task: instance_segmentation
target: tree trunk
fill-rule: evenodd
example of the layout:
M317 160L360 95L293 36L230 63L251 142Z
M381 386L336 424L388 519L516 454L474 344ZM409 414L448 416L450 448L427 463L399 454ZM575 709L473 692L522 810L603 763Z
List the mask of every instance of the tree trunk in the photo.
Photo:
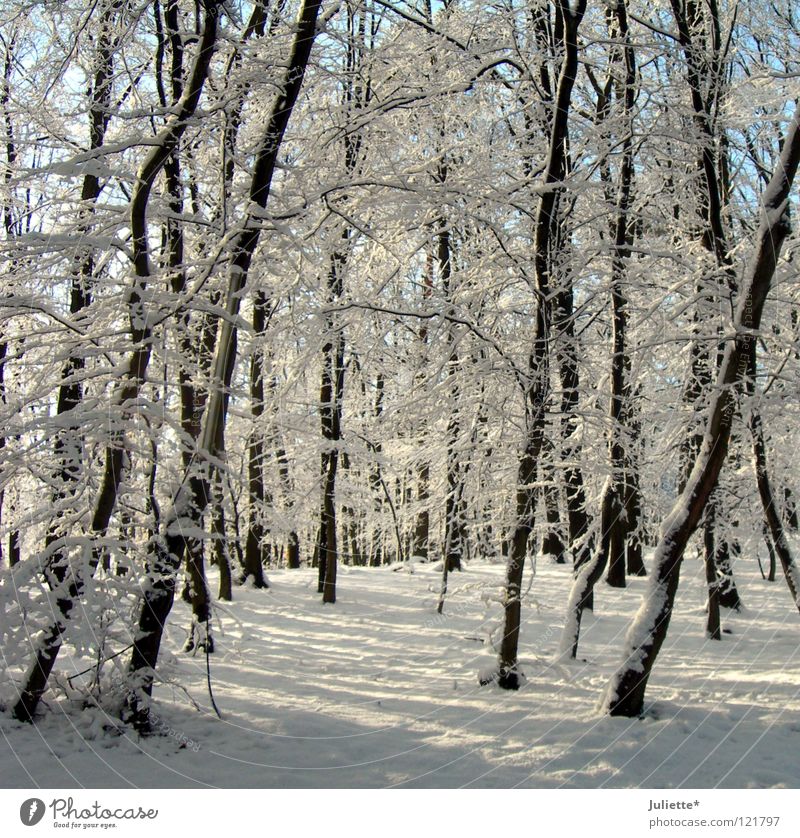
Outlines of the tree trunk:
M498 685L506 689L518 689L521 683L517 660L521 615L521 588L528 541L535 522L535 484L546 424L545 403L549 388L549 359L550 305L548 301L555 254L553 250L558 222L558 201L563 189L562 183L566 173L569 109L578 67L577 33L586 7L586 0L578 0L574 10L568 0L558 0L559 29L562 37L563 59L555 99L555 105L544 183L550 187L541 194L535 220L534 241L534 263L538 298L535 328L529 360L529 381L526 392L526 439L518 470L514 525L507 568L504 610L504 628L496 678Z
M266 329L268 301L263 292L255 291L253 303L253 326L254 342L250 366L250 409L252 425L248 447L248 525L245 549L245 574L257 589L269 588L263 568L267 562L266 535L262 521L265 504L265 493L263 469L264 447L261 423L264 410L263 351Z
M796 607L800 610L800 570L793 556L785 531L784 526L769 477L765 442L761 417L757 406L754 402L750 410L749 426L753 447L753 457L759 494L774 548L781 563L790 593ZM748 362L748 386L751 396L754 392L757 355L757 341L752 340ZM770 581L774 580L774 553L770 548Z
M187 89L174 115L151 142L151 149L139 170L130 205L130 220L135 280L128 297L132 346L125 374L112 403L122 411L122 420L132 411L144 381L151 354L151 333L145 309L147 286L151 274L146 213L151 189L155 179L177 145L198 105L216 43L219 3L205 0L206 14L203 33ZM47 562L45 572L53 575L64 572L64 582L55 585L58 613L37 642L34 652L34 662L29 670L13 713L16 719L31 721L58 655L63 636L76 602L83 594L85 584L84 567L58 571L51 557ZM123 431L113 431L105 455L104 470L90 525L93 535L102 536L108 528L117 500L127 454ZM95 550L88 563L88 572L92 575L101 555Z
M220 578L218 598L223 601L232 601L232 585L231 562L228 546L226 528L225 507L220 473L216 469L213 480L213 498L211 514L212 518L211 523L214 540L214 556L213 561L219 570Z
M770 582L774 582L776 574L776 566L777 564L775 550L770 536L768 524L764 521L763 532L764 540L768 549L769 563L768 574L765 579Z
M250 266L261 232L260 216L267 204L280 149L291 114L300 92L315 36L321 0L303 0L288 63L255 157L250 184L250 210L232 244L225 318L221 325L213 372L214 386L205 411L199 449L211 459L216 455L227 412L227 392L231 384L237 353L237 320ZM174 601L175 575L185 548L180 522L187 518L196 521L208 502L208 463L201 463L185 473L164 523L161 537L154 540L150 573L144 591L135 642L128 670L128 692L124 702L123 716L142 732L149 731L149 704L163 631Z
M321 575L323 602L333 604L336 600L336 583L338 556L336 510L336 480L340 453L342 412L344 391L344 335L331 311L326 316L326 339L322 350L323 360L320 393L320 416L322 436L326 447L321 456L322 496L320 527L320 567L325 570ZM328 281L328 304L332 306L338 303L343 293L343 276L347 259L346 247L350 236L349 228L342 232L343 250L332 254Z
M554 466L549 460L544 466L544 482L543 495L545 510L545 515L548 526L542 545L543 554L552 556L556 563L566 563L566 547L561 536L560 522L561 522L559 503L559 489L556 482Z
M646 688L652 668L666 636L678 585L681 562L688 540L695 530L711 493L714 489L726 456L735 407L735 390L744 380L752 347L783 242L789 231L788 198L800 159L799 108L789 124L778 164L762 197L762 219L734 318L735 338L727 342L706 418L703 442L686 484L664 524L656 551L649 589L626 637L626 660L613 676L603 699L603 707L610 715L637 716L642 713ZM792 591L796 603L797 584Z
M684 53L694 123L701 138L696 165L700 187L698 191L701 226L700 244L713 258L726 280L727 288L719 288L716 276L706 276L697 285L698 298L708 295L706 285L713 285L718 296L735 293L736 280L724 220L725 199L724 174L727 168L724 138L717 136L714 115L721 99L725 75L718 72L717 67L723 66L729 44L723 44L718 9L715 3L704 6L692 1L670 0L678 31L678 40ZM741 605L732 570L729 545L723 531L710 534L708 541L715 544L714 560L719 578L718 592L720 605L737 610ZM692 343L692 374L684 391L684 400L695 408L711 387L713 376L713 363L702 336ZM685 482L697 456L703 437L702 429L698 428L685 436L682 452L683 465L681 483ZM705 335L708 330L708 317L705 312L694 310L694 329ZM714 526L719 517L713 508L707 516L707 526ZM717 350L717 366L722 360L722 346ZM712 497L710 502L713 506L717 500Z
M196 337L193 333L191 313L187 308L178 318L178 374L181 405L181 427L185 435L182 454L183 468L188 468L193 456L207 393L197 382L207 375L213 354L213 331L211 347L205 347L201 341L198 353ZM184 193L180 157L180 144L178 142L164 165L170 215L166 222L165 241L170 286L173 294L178 297L186 292L186 270L184 258ZM187 582L184 590L192 610L192 621L185 649L189 651L199 648L209 652L213 651L213 640L210 633L210 596L205 571L203 539L199 538L188 539L186 566ZM183 43L177 0L168 0L164 14L165 32L161 31L158 3L155 9L160 44L157 52L156 79L162 105L166 108L161 60L168 42L171 56L169 79L173 107L184 94ZM199 362L199 372L192 362L196 355Z
M635 59L628 33L627 10L624 2L619 1L608 19L609 37L612 42L621 42L622 46L613 48L609 58L609 72L605 86L598 94L597 118L600 123L607 118L617 63L624 67L624 78L621 84L624 121L622 144L622 155L614 204L615 210L610 229L613 245L611 264L612 331L611 386L609 405L609 454L611 473L603 490L600 515L601 532L595 555L576 562L576 578L570 595L560 651L562 656L576 658L579 640L582 613L593 601L594 586L601 577L607 563L611 561L607 582L614 587L625 587L625 555L626 525L623 519L625 513L626 425L629 414L626 403L630 389L626 379L630 364L626 348L627 301L624 288L633 239L629 216L634 177L633 129L632 125L636 75ZM603 175L607 197L611 201L611 167L606 161Z
M713 504L709 503L706 508L706 515L703 524L704 546L704 563L705 575L708 591L706 610L707 608L707 615L706 636L710 639L721 640L720 611L720 586L717 572L714 517L715 509Z

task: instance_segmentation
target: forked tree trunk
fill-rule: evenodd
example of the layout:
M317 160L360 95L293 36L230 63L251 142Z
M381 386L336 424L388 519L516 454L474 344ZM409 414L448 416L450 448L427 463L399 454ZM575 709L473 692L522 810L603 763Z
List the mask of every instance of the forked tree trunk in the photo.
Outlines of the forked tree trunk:
M139 395L150 360L152 344L145 303L151 272L146 214L151 189L155 179L175 149L198 105L216 44L219 4L216 0L205 0L206 13L203 32L186 92L174 115L151 142L151 148L138 172L130 206L130 216L135 280L129 296L130 331L133 345L125 374L112 401L121 412L119 423L122 428ZM31 721L47 683L61 646L64 633L78 599L84 594L86 572L93 575L102 552L94 549L91 556L82 559L89 567L72 567L67 570L61 583L54 584L57 610L56 616L36 642L33 663L28 671L12 715L17 719ZM102 536L107 530L116 505L127 456L123 430L113 430L106 451L102 478L89 529L96 536ZM58 579L52 555L45 560L46 573Z
M232 243L232 255L229 268L225 318L221 324L213 372L213 389L204 415L199 450L211 459L217 454L225 423L227 408L226 394L231 384L237 353L237 321L250 266L262 229L261 216L267 204L279 153L287 126L301 89L316 32L321 0L304 0L300 10L288 63L255 157L249 191L250 207L240 231ZM181 524L185 520L196 522L208 503L208 460L185 472L165 520L161 535L154 540L149 576L144 591L128 673L128 691L123 704L123 717L143 733L150 729L148 710L163 632L174 600L176 573L186 547Z
M514 527L509 547L504 608L504 628L495 680L504 689L519 689L521 677L517 664L521 616L522 579L529 537L535 522L535 484L546 424L545 403L549 388L549 359L550 305L548 301L554 257L553 249L558 223L558 203L566 171L569 109L578 67L578 29L586 8L586 0L578 0L574 9L568 0L558 0L557 7L563 52L562 65L555 97L555 104L544 182L550 188L542 193L536 214L534 236L534 261L538 300L535 326L529 359L529 381L526 394L526 440L518 468Z
M695 125L700 137L699 152L696 164L699 184L698 199L702 226L700 244L713 258L726 280L727 288L719 288L719 295L734 294L736 281L724 220L725 194L724 179L726 147L723 138L717 134L714 115L721 99L726 76L718 70L724 65L731 40L723 40L717 3L703 4L693 0L670 0L678 32L678 41L684 53L687 80ZM704 537L704 547L713 547L714 552L704 560L715 563L718 580L717 593L720 605L737 610L741 605L732 569L729 544L717 522L716 498L712 496L703 526L716 529ZM714 361L707 349L704 337L698 337L692 344L692 374L684 391L684 400L695 408L700 400L705 398L712 384ZM682 449L683 465L680 488L691 470L702 442L702 427L686 434ZM705 335L709 329L705 313L695 310L693 328ZM697 287L698 299L708 294L702 282ZM723 359L721 346L717 353L717 364ZM706 277L705 282L717 282Z
M191 313L188 308L178 317L178 375L181 405L181 427L185 435L182 454L183 468L189 467L200 431L200 423L207 392L198 383L206 376L213 353L213 331L211 347L205 347L202 342L198 353L196 337L193 333ZM162 32L159 4L154 5L159 43L156 64L156 83L162 107L174 106L184 94L184 48L178 4L175 0L167 0L164 16L165 28ZM164 165L170 215L165 224L165 245L170 287L176 298L186 292L186 277L184 230L184 190L181 167L179 142ZM192 609L192 621L185 649L189 651L199 648L213 652L213 641L210 630L211 598L205 571L203 538L193 538L188 541L186 565L187 583L184 594ZM171 103L165 97L162 64L167 43L169 44L170 62L169 81Z
M643 712L645 692L651 671L666 636L677 590L681 563L687 543L697 526L709 497L715 487L726 456L732 423L736 408L735 391L744 381L766 298L769 291L783 242L789 232L789 195L800 160L799 108L788 126L780 158L762 197L762 220L758 231L750 264L746 272L734 319L735 337L727 342L706 418L703 442L686 485L663 524L648 591L626 637L624 661L611 680L602 702L603 709L611 715L638 716Z
M583 610L591 603L594 588L611 558L612 562L607 580L614 587L625 587L625 526L623 519L625 511L626 421L628 414L626 403L630 388L625 378L630 366L626 347L627 301L623 287L627 276L627 265L633 242L632 226L629 218L634 176L633 119L636 73L635 58L628 34L627 10L623 0L618 1L608 17L609 39L622 45L612 48L607 81L604 88L598 92L598 122L607 119L610 103L609 95L614 86L614 74L618 64L624 68L624 77L621 84L623 121L622 154L616 194L613 199L615 208L611 228L613 247L611 262L612 331L611 386L609 405L610 438L608 447L611 471L602 494L600 517L600 537L591 556L577 564L575 580L570 594L560 652L562 657L576 658ZM606 163L604 169L607 197L611 199L611 167Z

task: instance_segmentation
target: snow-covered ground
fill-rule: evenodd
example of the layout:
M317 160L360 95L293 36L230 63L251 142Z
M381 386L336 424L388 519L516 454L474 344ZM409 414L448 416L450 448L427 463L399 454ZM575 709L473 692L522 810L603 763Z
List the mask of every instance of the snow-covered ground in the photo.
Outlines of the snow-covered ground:
M323 607L316 593L315 571L271 572L271 591L236 590L236 601L215 610L217 653L210 657L214 692L223 720L210 713L204 657L181 653L189 621L185 604L175 605L163 661L165 677L183 686L202 709L196 710L183 689L163 683L157 688L154 720L164 735L141 740L129 731L114 733L115 720L98 709L80 710L50 693L36 728L0 716L0 786L5 787L525 787L800 787L800 622L783 581L763 582L754 562L739 561L737 569L746 611L722 617L727 632L720 643L704 639L702 567L687 558L670 634L650 682L648 716L642 720L611 719L597 715L596 706L614 664L618 662L624 632L647 581L634 578L622 592L598 584L595 615L586 614L579 662L567 666L551 663L558 644L570 578L569 567L541 562L525 604L520 656L529 682L516 694L478 685L477 674L496 661L487 636L499 629L502 565L475 565L452 577L444 618L434 614L440 574L431 566L417 565L413 574L401 570L340 568L337 605ZM73 665L83 669L92 662L65 658L59 661L62 683ZM10 684L3 684L2 698L10 698Z

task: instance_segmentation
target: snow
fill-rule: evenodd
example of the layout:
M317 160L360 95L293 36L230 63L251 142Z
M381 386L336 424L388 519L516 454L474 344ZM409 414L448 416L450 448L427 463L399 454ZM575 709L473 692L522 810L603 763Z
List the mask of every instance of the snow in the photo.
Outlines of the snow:
M723 641L705 639L703 565L687 557L670 632L652 675L644 720L608 718L594 709L618 663L628 625L649 582L633 578L623 591L599 583L595 590L597 614L584 614L579 661L554 663L571 583L570 567L539 559L536 580L524 602L520 666L528 680L517 693L478 684L478 673L497 667L487 637L496 636L501 614L493 595L503 586L504 565L472 563L462 574L452 574L444 616L435 613L440 577L433 565L417 564L413 575L380 569L340 567L336 606L322 605L316 592L316 570L272 570L270 591L236 588L234 602L215 606L216 653L210 657L214 696L224 718L219 721L211 710L206 684L206 660L180 652L192 620L185 604L178 600L165 636L160 683L156 684L151 721L160 735L142 739L98 707L81 711L60 688L48 693L36 728L0 715L0 787L512 787L799 787L800 679L797 613L781 579L771 584L760 579L755 560L738 562L738 579L747 610L723 617ZM54 680L66 689L67 677L92 665L92 658L70 658L71 646L65 645ZM0 684L0 702L9 705L13 689ZM114 661L124 670L126 654Z

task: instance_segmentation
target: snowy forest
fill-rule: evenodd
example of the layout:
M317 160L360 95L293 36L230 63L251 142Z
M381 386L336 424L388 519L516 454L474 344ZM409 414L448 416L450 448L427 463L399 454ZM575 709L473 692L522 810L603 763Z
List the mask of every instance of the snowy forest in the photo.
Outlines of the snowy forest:
M800 288L794 182L800 158L800 12L790 0L22 0L0 3L0 272L0 712L2 784L200 783L208 785L741 784L798 786L799 614ZM171 767L164 776L134 759L146 751ZM69 769L61 760L77 743L85 754ZM371 760L384 766L372 779L355 767Z

